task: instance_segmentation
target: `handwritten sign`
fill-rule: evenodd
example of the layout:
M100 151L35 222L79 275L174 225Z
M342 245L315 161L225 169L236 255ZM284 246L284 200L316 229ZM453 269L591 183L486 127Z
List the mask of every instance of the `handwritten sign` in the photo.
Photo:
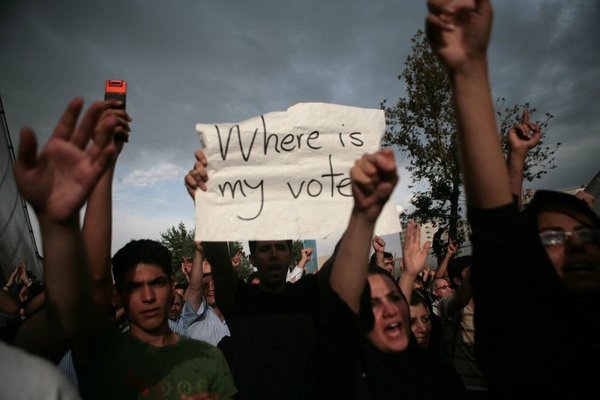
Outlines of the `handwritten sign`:
M279 239L326 238L332 234L340 234L346 229L353 203L349 172L355 161L364 154L378 151L385 128L384 112L380 110L319 103L299 103L282 112L273 112L237 123L197 124L196 129L200 136L208 162L208 192L198 190L196 194L196 240L217 241L252 239L258 240ZM376 229L380 235L401 231L394 205L387 202Z

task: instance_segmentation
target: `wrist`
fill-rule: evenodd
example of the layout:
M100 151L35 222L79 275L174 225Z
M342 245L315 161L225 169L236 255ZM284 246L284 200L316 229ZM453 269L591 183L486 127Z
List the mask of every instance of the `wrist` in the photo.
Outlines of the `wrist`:
M526 158L528 151L528 149L516 149L511 148L508 154L513 159L520 159L524 160Z
M39 223L41 229L51 229L57 227L67 228L70 229L75 228L78 230L80 229L80 225L79 212L74 213L76 214L66 216L63 218L57 218L49 216L43 213L36 213Z
M459 66L449 72L450 77L453 81L462 80L470 80L483 78L487 80L488 78L488 74L487 59L485 54L483 54L482 57L475 57L463 63Z

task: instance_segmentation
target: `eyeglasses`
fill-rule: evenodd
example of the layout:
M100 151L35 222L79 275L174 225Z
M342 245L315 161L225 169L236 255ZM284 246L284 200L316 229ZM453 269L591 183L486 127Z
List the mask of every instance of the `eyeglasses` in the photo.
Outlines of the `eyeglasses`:
M539 236L543 245L548 247L549 246L561 245L565 243L567 239L574 236L583 243L587 244L596 243L596 244L600 243L600 230L598 229L581 228L573 231L552 230L539 233Z
M438 290L442 289L441 290L451 289L453 288L449 285L443 285L438 287L434 290Z

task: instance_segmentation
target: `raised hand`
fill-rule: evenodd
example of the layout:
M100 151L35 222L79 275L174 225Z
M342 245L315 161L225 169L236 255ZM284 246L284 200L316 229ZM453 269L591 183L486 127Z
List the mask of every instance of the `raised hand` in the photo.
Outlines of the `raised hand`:
M457 247L456 242L452 241L452 239L449 239L449 242L446 249L446 257L450 258L451 257L456 253L457 249Z
M384 252L385 250L386 243L385 242L381 237L377 236L376 235L373 239L372 246L375 252Z
M430 240L425 242L421 248L420 243L420 233L421 229L420 225L411 220L408 224L403 245L403 257L405 270L404 272L413 276L415 276L425 268L425 267L427 257L431 244Z
M511 152L517 152L526 154L530 149L534 147L540 142L541 136L541 127L535 123L529 121L529 110L525 108L522 115L521 121L510 129L508 133L508 139Z
M310 260L311 256L312 256L313 250L313 249L309 247L307 248L303 248L301 251L301 259L306 261Z
M231 259L231 264L234 269L238 268L241 264L241 259L243 251L242 249L238 249L236 253Z
M25 198L33 207L38 215L57 222L63 222L78 216L78 212L95 184L107 167L111 158L115 153L115 147L111 140L111 133L117 123L114 117L109 117L97 124L104 107L103 102L97 102L91 105L78 125L77 121L84 101L77 97L68 106L56 126L52 135L40 153L37 155L37 142L34 132L29 128L22 128L21 139L15 169L15 176L18 188ZM88 147L87 145L96 128L96 139Z
M189 281L190 283L190 276L192 269L193 263L191 258L189 257L182 256L181 269L182 272L188 283Z
M450 71L459 70L468 60L479 59L484 61L491 31L491 25L493 11L489 0L429 0L427 4L429 11L426 21L426 28L428 39L433 50Z
M363 155L355 164L350 173L352 184L352 188L354 199L354 212L362 213L368 219L374 222L380 214L383 207L391 195L398 179L393 151L389 149L384 149L376 153Z
M93 136L94 140L98 136L103 134L101 130L105 121L110 118L114 118L116 122L112 131L116 149L116 155L118 156L122 150L125 142L128 142L131 130L129 124L131 122L131 118L125 110L117 107L121 105L121 101L113 100L107 100L103 102L104 110L100 116Z
M195 194L197 187L206 192L207 188L206 182L208 181L208 177L206 168L207 164L207 160L205 154L200 150L196 150L195 155L196 161L193 168L187 174L184 179L185 185L188 192L192 199L195 199Z

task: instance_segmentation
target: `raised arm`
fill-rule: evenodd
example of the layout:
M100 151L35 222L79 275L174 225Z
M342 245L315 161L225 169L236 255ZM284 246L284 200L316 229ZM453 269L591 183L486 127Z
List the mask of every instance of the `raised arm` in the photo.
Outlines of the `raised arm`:
M205 256L210 261L215 285L215 298L218 306L225 315L234 301L234 296L238 281L237 274L231 263L227 243L221 242L204 242L203 247ZM184 181L189 195L195 200L197 188L206 192L208 178L207 169L207 158L201 150L196 150L195 155L196 161L193 168L185 176Z
M105 122L109 120L115 121L109 138L114 144L116 151L108 166L90 195L86 209L82 231L86 250L89 258L93 289L94 323L99 329L107 324L109 320L109 313L113 290L112 286L111 263L112 219L112 184L118 156L123 148L124 141L114 139L118 135L123 139L128 139L130 117L125 110L114 108L119 103L115 101L105 101L103 105L103 111L94 133L94 140L101 136L104 129Z
M456 252L457 248L456 243L451 240L450 239L447 247L446 252L434 275L434 279L443 278L446 276L446 273L449 262Z
M512 195L520 205L522 194L523 173L525 167L526 157L529 151L539 143L541 138L541 129L539 125L529 121L529 110L525 107L520 123L511 128L508 133L509 151L507 161Z
M354 205L348 226L339 244L331 273L330 281L331 287L348 305L355 313L359 312L360 297L367 279L368 269L368 257L376 221L384 205L389 198L398 180L393 151L386 149L373 154L363 155L355 164L351 171L352 189L354 200Z
M105 119L96 141L88 145L103 108L102 102L92 104L78 125L77 121L84 102L80 99L75 99L70 103L45 146L38 155L36 136L30 128L21 129L21 138L15 170L15 177L19 190L35 211L40 224L45 260L45 277L46 311L48 330L56 331L53 326L59 326L67 338L76 337L87 325L91 305L88 263L79 226L79 211L92 189L106 169L115 152L114 146L110 140L109 133L116 123L114 118ZM37 330L38 341L49 341L44 330Z
M375 256L375 263L378 267L386 269L385 268L385 264L384 255L386 243L385 243L384 239L378 236L373 237L372 245Z
M289 282L294 283L300 279L303 275L306 265L310 259L312 255L313 249L309 247L307 248L303 248L300 253L301 253L301 258L296 266L287 274L286 281Z
M469 206L484 209L493 208L511 203L512 198L508 174L499 137L497 133L488 77L487 50L492 23L492 8L489 0L475 0L473 8L464 8L458 3L450 1L429 0L428 5L430 12L427 18L426 30L431 46L448 71L454 96L454 103L459 135L460 151L467 202Z
M195 251L192 263L192 267L189 273L189 284L184 294L184 298L190 305L194 311L198 311L202 302L203 294L202 282L203 276L203 269L202 265L204 260L204 254L202 244L198 242L195 242Z
M417 276L425 267L428 252L431 245L431 241L426 241L421 248L420 243L420 233L421 229L420 225L411 220L407 225L406 234L403 245L404 270L400 276L399 285L401 291L406 299L410 300L415 280Z

